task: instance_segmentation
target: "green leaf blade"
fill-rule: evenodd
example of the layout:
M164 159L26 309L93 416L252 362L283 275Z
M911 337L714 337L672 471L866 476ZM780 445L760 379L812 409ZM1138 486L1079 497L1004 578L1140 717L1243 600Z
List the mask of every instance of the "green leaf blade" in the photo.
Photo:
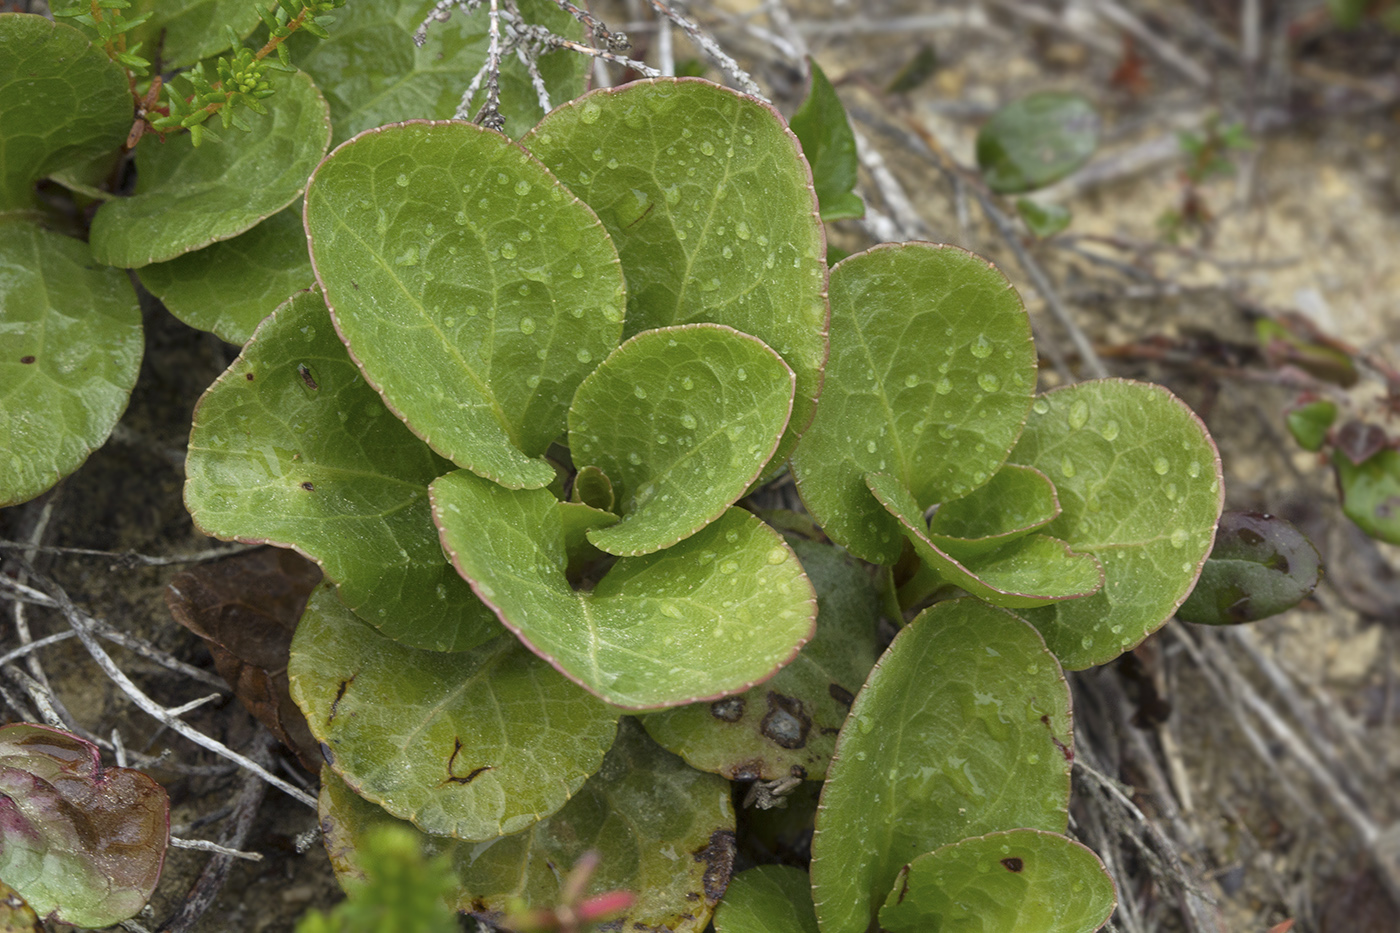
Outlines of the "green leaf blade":
M788 865L763 865L737 874L731 881L722 903L715 913L714 922L717 933L818 933L815 911L812 905L809 875L805 871Z
M32 499L78 468L105 441L125 409L140 368L144 347L140 307L129 281L121 271L95 266L87 245L17 218L0 222L0 392L0 508Z
M791 129L801 142L804 155L810 164L823 222L864 217L864 202L852 192L858 177L858 162L855 138L843 106L832 85L815 61L808 57L811 74L809 93L790 121Z
M592 210L568 193L545 168L499 134L467 123L409 122L370 131L340 146L319 168L308 189L306 217L312 260L337 326L366 376L413 431L452 462L515 489L546 486L556 475L541 455L564 430L568 403L582 378L616 346L622 330L625 298L616 253Z
M1183 620L1203 624L1226 625L1253 622L1288 610L1311 594L1320 580L1322 571L1320 555L1312 544L1293 524L1273 516L1255 512L1230 510L1222 513L1213 548L1193 591L1176 613Z
M246 39L259 24L258 5L244 0L136 0L126 12L128 21L146 10L152 17L128 34L129 41L140 40L149 48L159 47L161 54L160 64L167 71L185 68L230 50L227 25L238 39Z
M292 694L326 752L330 768L362 794L427 832L479 842L522 830L559 810L598 768L616 733L618 714L563 678L506 632L463 655L423 651L383 638L344 606L325 585L314 592L295 634L288 671Z
M1060 92L1042 92L1017 100L997 111L979 133L977 141L977 160L984 179L990 188L1000 193L1019 193L1046 186L1068 175L1087 161L1098 144L1099 117L1089 101L1078 95Z
M321 566L351 608L387 635L419 648L464 651L499 634L499 627L443 556L429 510L427 484L451 467L412 436L365 383L334 332L321 295L313 290L293 297L264 322L239 357L200 400L189 445L185 502L197 526L219 537L294 547Z
M576 465L600 467L612 483L622 521L590 533L590 541L608 553L633 557L669 547L720 517L755 481L778 446L792 408L796 376L783 360L762 342L721 325L694 324L643 332L622 345L582 381L569 412L570 450Z
M593 92L554 110L522 140L570 189L597 211L619 251L628 291L626 336L665 326L702 322L724 324L756 337L775 350L796 373L797 389L792 418L770 469L785 460L813 415L827 351L824 240L810 177L795 138L768 104L697 79L655 79Z
M962 498L941 504L929 522L929 538L942 550L956 558L971 558L987 553L1046 525L1060 514L1061 509L1052 482L1040 470L1007 463L988 483Z
M865 933L904 865L923 852L976 834L1023 827L1059 832L1066 830L1072 743L1068 688L1057 664L1034 630L1012 614L968 598L936 604L904 628L875 668L843 727L822 797L813 844L812 877L817 914L824 933Z

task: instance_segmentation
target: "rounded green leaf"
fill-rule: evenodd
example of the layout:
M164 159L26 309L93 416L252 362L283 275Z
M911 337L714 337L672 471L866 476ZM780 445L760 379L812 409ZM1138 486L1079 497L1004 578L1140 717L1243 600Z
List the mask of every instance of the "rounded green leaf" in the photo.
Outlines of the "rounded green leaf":
M123 70L72 26L30 14L0 13L0 211L33 206L33 182L45 175L121 146L132 126L134 105Z
M1326 441L1328 432L1335 421L1338 413L1337 404L1325 398L1301 404L1286 413L1286 426L1299 445L1310 451L1319 451Z
M865 203L852 191L857 181L859 165L855 138L843 106L831 83L813 58L807 57L811 75L808 96L793 115L790 125L793 132L800 140L804 155L810 164L823 221L864 217Z
M617 247L628 289L626 336L674 324L705 322L721 323L758 338L779 353L796 374L796 399L788 428L772 464L785 460L812 416L827 352L824 241L810 174L794 137L775 110L758 100L702 80L666 78L595 91L554 110L521 140L576 194L597 211Z
M779 443L791 412L795 382L793 372L777 354L757 339L722 325L694 324L648 331L631 338L611 354L580 384L569 411L569 445L575 465L599 467L612 483L622 521L589 534L590 541L605 552L633 557L669 547L724 514L758 477Z
M983 259L958 248L924 243L884 245L844 260L831 271L831 349L819 411L793 458L793 471L803 501L832 539L865 560L892 565L898 558L903 544L898 523L868 491L863 477L870 472L890 472L911 492L919 508L962 497L987 482L1000 470L1026 419L1036 378L1036 359L1026 312L1006 277Z
M1310 541L1291 523L1270 515L1247 511L1226 511L1221 516L1213 548L1194 589L1178 610L1177 617L1190 622L1223 625L1251 622L1287 611L1312 593L1320 580L1322 571L1320 556Z
M943 551L957 558L969 558L985 554L1046 525L1060 514L1061 509L1053 485L1045 474L1033 468L1006 463L988 483L964 497L939 505L928 524L928 538Z
M618 713L566 680L506 632L463 655L421 651L382 637L342 605L327 586L313 593L294 636L288 670L291 692L323 750L330 768L362 795L428 832L476 842L519 831L559 810L599 767L616 734Z
M1092 933L1105 925L1116 905L1116 890L1101 861L1090 849L1063 836L1031 829L1016 829L963 840L915 858L902 872L879 915L880 927L890 933L924 933L928 931L973 928L990 933Z
M40 916L84 927L104 927L134 917L145 905L159 881L169 838L169 801L164 789L146 774L124 768L103 768L98 747L69 733L42 726L18 723L0 727L0 874Z
M299 210L295 206L282 210L245 233L166 262L144 266L138 273L141 283L179 319L193 327L211 332L233 344L245 344L261 321L293 294L315 284Z
M1020 197L1016 202L1017 211L1033 235L1042 239L1051 237L1067 228L1072 220L1072 214L1069 208L1057 203L1043 203Z
M456 9L447 21L432 23L420 48L413 40L414 32L434 6L434 0L377 0L351 3L336 11L329 39L320 40L306 34L295 35L288 44L294 62L324 89L330 105L335 145L374 126L414 119L446 119L452 117L466 88L484 65L489 41L487 11L482 7L469 16ZM502 59L500 80L501 110L509 136L519 137L543 116L527 68L513 54ZM554 102L562 102L582 94L589 58L565 49L541 55L537 65ZM557 35L576 40L583 38L580 23L547 0L522 0L517 5L526 22L545 26Z
M335 334L320 294L315 290L296 295L265 321L229 369L208 390L196 408L186 468L185 502L197 526L221 538L291 546L320 564L349 606L388 636L420 648L461 651L498 635L497 623L445 560L430 514L426 485L451 467L410 434L366 384Z
M786 865L763 865L740 873L734 876L714 917L716 933L819 933L812 900L809 874L801 869Z
M1341 494L1344 513L1367 534L1380 540L1392 543L1400 542L1400 483L1400 453L1385 449L1355 464L1341 449L1333 452L1333 461Z
M1163 387L1110 378L1054 390L1036 399L1026 430L1011 457L1012 462L1035 466L1052 477L1063 511L1044 531L1067 542L1075 552L1093 554L1103 566L1104 586L1091 596L1023 612L1067 669L1081 669L1113 659L1162 625L1189 594L1210 551L1224 496L1219 454L1202 421L1184 404Z
M1071 753L1070 696L1060 668L1034 629L1007 612L968 598L936 604L905 627L873 670L841 732L822 797L812 849L813 896L824 933L865 933L903 865L919 854L972 835L1024 826L1061 833L1067 828Z
M1086 596L1103 586L1103 570L1093 555L1072 552L1062 540L1039 534L1018 537L1000 547L958 560L942 550L927 534L927 524L909 492L890 474L879 473L866 475L866 483L875 496L900 523L901 531L911 543L918 558L946 584L956 586L995 605L1011 608L1023 608Z
M575 682L609 702L632 710L674 706L742 691L770 676L812 636L816 597L795 556L778 534L748 512L735 508L684 541L662 552L619 560L590 592L574 592L565 573L567 550L562 506L548 490L508 490L463 470L439 478L432 485L433 508L445 548L474 590L526 644Z
M1099 117L1090 102L1078 95L1061 92L1041 92L1015 101L996 112L980 131L977 140L977 161L983 177L989 187L1000 193L1024 192L1051 184L1083 165L1092 154L1098 143Z
M495 923L517 898L532 906L545 907L559 903L564 876L589 849L601 856L584 894L588 897L618 890L631 890L637 898L617 922L620 931L664 930L673 933L702 933L729 880L735 849L734 818L728 781L696 771L652 743L638 726L624 717L616 741L599 770L559 812L516 834L476 845L438 836L420 836L429 853L447 855L459 879L456 908ZM327 849L340 880L362 875L356 856L365 835L383 823L398 823L381 809L359 798L329 770L323 776L321 809Z
M649 734L665 748L682 756L691 766L736 780L824 779L838 731L878 654L875 630L880 600L868 573L853 557L830 545L792 538L788 539L817 593L817 632L794 659L767 682L744 693L647 715L641 719Z
M329 146L330 126L326 101L307 75L299 73L278 75L276 96L270 100L267 114L244 113L252 131L226 131L219 142L194 148L189 133L171 134L163 142L152 133L143 137L136 151L137 182L134 195L107 201L98 211L91 226L91 243L96 260L110 265L135 268L167 260L241 234L291 204L305 189L307 180Z
M166 71L185 68L207 58L228 51L230 46L225 25L232 29L238 39L246 39L260 23L257 5L243 0L135 0L125 12L127 20L145 12L151 12L151 18L129 33L129 45L138 39L144 43L139 53L151 58L159 50L159 65ZM275 98L268 103L269 110L281 103Z
M580 381L617 345L623 325L624 295L616 252L595 215L528 154L500 134L462 122L411 122L369 131L338 147L317 171L307 192L306 219L313 264L340 332L366 376L417 435L454 463L511 488L542 488L555 478L555 470L541 456L564 429L567 407Z
M77 469L107 438L126 407L140 367L143 350L142 321L137 299L126 274L94 265L86 243L48 231L21 219L0 221L0 508L34 498Z

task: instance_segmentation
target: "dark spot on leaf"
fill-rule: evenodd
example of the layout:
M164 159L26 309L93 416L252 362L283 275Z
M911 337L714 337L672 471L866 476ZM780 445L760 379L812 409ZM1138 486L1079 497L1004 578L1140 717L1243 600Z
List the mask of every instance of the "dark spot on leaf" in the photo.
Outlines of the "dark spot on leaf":
M619 933L623 927L624 919L617 919L612 921L598 925L597 929L602 933Z
M711 715L720 720L731 723L739 721L744 714L746 702L742 696L732 696L713 702L710 706Z
M25 364L32 364L36 361L36 357L32 355L27 355L20 358L20 363Z
M767 697L769 708L761 723L760 729L762 734L781 747L788 749L804 748L812 724L810 716L806 714L801 700L769 691Z
M756 780L761 776L763 768L763 759L753 759L736 764L732 768L729 775L731 780L740 781L747 781Z
M1374 508L1374 512L1377 517L1383 519L1388 519L1392 517L1396 510L1397 505L1400 505L1400 497L1390 496L1380 504Z
M327 719L328 724L333 721L337 713L338 704L343 697L350 683L354 680L354 676L346 680L342 681L339 685L337 693L331 705L329 715Z
M354 289L358 290L359 288L358 283L357 283L352 280L351 284Z
M828 688L828 692L832 699L848 708L852 706L854 698L853 694L848 690L836 683L831 683Z
M910 867L906 864L900 873L901 886L896 903L902 903L906 896L909 890L908 876Z
M297 371L304 384L310 389L315 390L320 387L314 378L310 369L306 364L302 363L297 365Z
M789 772L790 776L799 780L807 780L807 772L805 768L799 765L791 765Z
M459 737L454 739L455 744L453 752L447 764L447 783L453 783L463 785L469 784L481 774L492 769L493 766L481 766L471 771L464 776L456 775L454 771L455 762L463 746Z
M323 758L328 765L334 765L334 753L328 744L324 743L320 743L319 747Z
M1001 860L1001 864L1009 871L1015 873L1023 872L1024 864L1022 859L1015 857L1009 857Z
M697 892L689 891L685 893L686 900L699 900L700 896Z
M625 229L629 229L642 221L651 211L655 206L654 202L649 204L640 216L630 223L629 223Z
M254 373L249 372L245 376L246 381L254 381L255 377Z
M706 863L706 867L703 877L703 886L706 897L712 903L717 903L723 896L727 888L732 872L737 845L735 831L727 829L720 829L712 833L708 845L694 853L694 860Z
M313 483L309 481L305 481L300 484L301 488L307 491L314 491L315 488Z
M822 727L820 730L821 734L826 735L839 735L839 729L832 727Z
M1074 758L1074 754L1073 750L1054 735L1050 719L1048 714L1040 716L1040 720L1050 732L1050 736L1052 741L1060 751L1064 758L1068 762L1073 762Z

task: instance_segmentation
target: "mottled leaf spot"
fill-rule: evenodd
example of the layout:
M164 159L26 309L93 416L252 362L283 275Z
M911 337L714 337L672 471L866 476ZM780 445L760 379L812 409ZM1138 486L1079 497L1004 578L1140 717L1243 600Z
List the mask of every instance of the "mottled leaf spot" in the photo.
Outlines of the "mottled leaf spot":
M1014 857L1009 857L1001 860L1001 864L1009 871L1014 873L1018 873L1022 872L1024 868L1024 864L1022 859Z
M811 726L811 717L805 712L802 700L769 691L767 698L769 710L761 721L760 730L768 738L783 748L794 749L805 746Z
M743 697L736 696L726 698L713 702L710 706L711 715L720 720L731 723L739 721L743 716L745 709L746 703Z
M720 829L712 833L708 845L693 854L695 861L705 863L706 867L703 879L703 886L707 899L712 902L718 902L723 896L731 877L736 850L736 833L729 829Z

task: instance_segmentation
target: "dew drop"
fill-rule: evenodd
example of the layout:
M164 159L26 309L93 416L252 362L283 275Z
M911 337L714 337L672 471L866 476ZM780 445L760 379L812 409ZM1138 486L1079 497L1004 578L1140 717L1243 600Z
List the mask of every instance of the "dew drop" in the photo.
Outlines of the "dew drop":
M1188 467L1188 473L1191 478L1197 478L1200 474L1200 463L1192 461Z
M1076 469L1071 459L1067 455L1062 458L1061 465L1062 474L1067 478L1073 478L1076 474Z
M528 387L532 389L537 388L541 381L541 377L537 374L529 376L526 382Z
M581 279L584 275L584 271L581 264L576 263L576 264L571 272L571 276L576 279Z
M633 465L640 465L641 461L639 454L634 451L628 454L628 461Z
M1082 429L1087 422L1089 414L1089 406L1084 400L1077 400L1071 407L1068 417L1068 421L1071 428L1075 430Z
M400 173L396 179L396 184L400 187L407 187L409 183L409 179L406 174Z
M946 376L939 379L935 385L935 391L940 395L948 395L952 390L952 383Z
M693 390L694 386L693 380L688 376L683 378L681 385L683 389L689 390Z
M1102 437L1106 440L1111 442L1119 436L1120 430L1118 423L1114 420L1109 420L1103 426L1100 432Z
M681 422L684 427L689 430L696 429L697 423L693 415L686 413L681 416Z
M645 388L640 385L635 385L633 394L637 399L645 399L647 395Z
M577 360L581 363L587 363L591 361L591 354L589 350L585 349L579 349L576 354Z
M990 393L998 391L1000 384L999 378L994 373L983 373L978 376L978 384L984 391Z
M867 442L866 447L867 451L872 454L876 452L877 446L875 441L872 440Z
M718 569L720 573L728 575L733 573L739 569L739 562L732 560L726 560L718 565Z
M517 253L517 249L513 243L506 242L501 245L500 252L501 257L508 260L516 257Z
M1179 549L1184 547L1187 542L1190 534L1184 529L1179 528L1171 533L1170 540L1173 547Z
M736 372L736 377L738 381L743 382L747 380L747 375L746 371L743 367L739 367Z
M468 222L468 216L465 211L458 211L454 216L454 222L460 226L465 226Z
M1158 457L1154 460L1153 467L1154 471L1159 475L1166 475L1169 469L1168 461L1162 457Z
M701 143L701 147L700 148L702 153L707 156L713 156L715 151L713 144L707 141Z
M752 235L747 224L741 220L736 224L735 231L736 235L742 240L748 241Z
M767 560L770 565L776 565L784 563L787 558L787 554L786 550L780 547L774 547L769 552L767 556Z
M591 125L597 122L601 113L601 109L598 104L590 101L581 108L580 115L580 119L584 124Z
M1036 414L1046 414L1049 410L1049 404L1042 399L1036 399L1033 403L1032 407Z
M536 325L532 318L526 317L520 320L519 325L519 330L522 334L529 335L534 333L536 329Z
M912 388L918 386L920 379L915 375L911 374L905 377L904 383L906 387Z
M970 347L972 355L979 359L986 359L991 355L992 347L985 335L980 334Z

